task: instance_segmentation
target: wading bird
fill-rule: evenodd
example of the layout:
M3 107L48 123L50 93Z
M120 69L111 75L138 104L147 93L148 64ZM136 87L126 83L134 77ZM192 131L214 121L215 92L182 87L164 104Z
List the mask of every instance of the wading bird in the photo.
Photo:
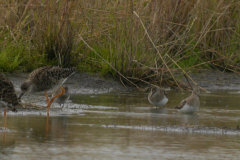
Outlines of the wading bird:
M47 101L47 115L49 115L49 108L53 102L55 98L56 98L64 94L65 93L65 89L62 87L61 86L67 79L68 77L74 73L76 69L74 67L68 68L62 68L55 66L43 66L45 67L41 67L35 70L30 74L28 79L23 83L22 82L21 88L22 92L20 96L19 95L19 99L26 93L45 92L45 94ZM57 88L60 87L62 91L61 93L60 93L54 97L53 96L49 102L47 91L51 89L55 89Z
M200 90L199 88L195 86L193 89L191 96L190 96L187 98L181 101L180 104L175 107L175 109L177 109L182 113L184 113L191 114L195 112L199 109L200 105L199 94L200 94Z
M151 90L149 94L148 95L148 99L151 104L156 106L156 107L160 106L164 106L165 108L165 106L168 101L168 97L165 91L164 90L160 90L160 88L156 87L151 87Z
M6 109L8 108L15 107L13 108L14 110L16 106L17 107L21 106L20 101L17 97L16 93L15 95L15 90L13 84L11 82L4 74L0 73L0 106L4 108L4 126L6 130Z

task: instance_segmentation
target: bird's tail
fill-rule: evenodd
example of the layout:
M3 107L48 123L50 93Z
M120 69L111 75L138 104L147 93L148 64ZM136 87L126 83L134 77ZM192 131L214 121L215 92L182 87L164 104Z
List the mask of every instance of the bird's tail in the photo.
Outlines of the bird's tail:
M72 67L68 68L64 68L66 72L67 71L71 73L75 72L76 70L76 68L75 67Z
M73 74L76 70L76 68L75 67L71 67L69 68L64 68L62 71L64 76L67 77Z
M179 106L175 106L174 109L180 109Z

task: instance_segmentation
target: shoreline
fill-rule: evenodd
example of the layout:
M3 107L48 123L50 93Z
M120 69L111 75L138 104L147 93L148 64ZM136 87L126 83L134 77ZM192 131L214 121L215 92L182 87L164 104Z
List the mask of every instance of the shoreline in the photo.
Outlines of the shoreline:
M102 77L96 73L83 73L77 72L70 76L64 84L63 86L68 86L72 94L99 94L108 93L114 91L136 90L138 89L126 84L124 85L120 82L109 76L107 77ZM200 70L197 72L193 72L188 75L198 84L198 85L207 90L240 90L240 74L229 72L225 72L205 70ZM4 73L10 80L13 84L17 93L21 92L20 91L20 86L28 77L30 73L17 72L15 73ZM185 77L181 75L175 74L176 78L180 81L185 82L183 83L188 84L188 83ZM147 85L139 85L141 88L145 88ZM190 85L195 85L189 78ZM50 94L53 91L49 91Z
M114 78L103 78L96 74L82 73L76 72L75 74L71 75L63 85L64 86L68 86L71 91L72 94L101 94L106 93L117 90L123 90L128 89L119 82L112 79ZM21 84L27 79L30 73L5 73L5 74L10 80L13 84L17 93L21 92L20 88ZM53 91L51 90L48 92L50 93Z
M197 72L193 72L188 75L200 86L205 89L210 90L240 90L240 74L235 73L231 72L223 72L215 70L200 70ZM183 76L179 79L181 80L187 84L189 84L188 83L185 77ZM194 83L189 79L189 83L190 82L192 86Z

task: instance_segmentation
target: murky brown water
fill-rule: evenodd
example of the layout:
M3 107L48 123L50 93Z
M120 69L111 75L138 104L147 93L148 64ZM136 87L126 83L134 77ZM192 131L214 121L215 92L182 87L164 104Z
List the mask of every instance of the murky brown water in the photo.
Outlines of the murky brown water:
M240 119L240 93L233 91L225 91L201 94L201 108L195 115L186 115L178 113L173 107L180 102L180 100L190 95L190 92L183 94L181 92L169 91L168 94L170 99L167 105L167 109L157 109L147 102L147 93L136 92L128 93L115 93L99 95L71 95L72 102L65 105L73 109L55 109L50 112L49 123L44 112L39 115L38 111L29 113L23 112L13 113L9 112L7 118L7 125L9 132L0 132L0 159L101 159L182 159L240 159L240 133L236 132L233 134L220 134L217 132L205 131L201 133L190 132L186 131L179 131L178 126L183 126L189 124L194 125L216 127L220 128L225 127L236 128L238 120ZM3 126L3 113L0 116L0 126ZM158 128L168 126L168 128L162 130ZM170 127L176 125L174 129Z

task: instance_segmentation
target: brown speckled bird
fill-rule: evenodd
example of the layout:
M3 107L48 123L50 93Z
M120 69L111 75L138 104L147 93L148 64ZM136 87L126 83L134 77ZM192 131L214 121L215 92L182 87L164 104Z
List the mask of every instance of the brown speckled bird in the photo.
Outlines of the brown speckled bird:
M191 96L190 96L187 98L181 101L180 104L175 107L175 109L177 109L182 113L184 113L191 114L195 112L199 109L200 105L199 94L200 94L200 90L199 88L195 86L193 89Z
M157 107L158 106L164 106L165 108L165 105L168 101L168 97L165 91L163 90L158 89L160 88L155 87L151 87L151 90L149 94L148 93L148 98L149 102Z
M9 108L14 107L21 106L20 101L17 97L16 93L15 95L15 90L13 84L11 82L4 74L0 73L0 106L4 107L4 120L5 130L6 128L6 109Z
M56 98L64 94L65 92L64 88L61 87L62 84L66 81L68 77L74 73L76 69L74 67L70 68L62 68L55 66L43 66L45 67L41 67L35 70L30 74L28 79L21 85L21 88L22 92L19 98L21 98L25 92L26 93L45 92L46 97L48 106L47 104L48 113L49 115L49 108L53 102L55 98ZM62 92L54 97L49 101L47 91L51 89L54 89L58 88L59 86L62 90Z
M63 86L64 90L65 88L65 93L64 94L60 96L55 99L55 102L59 104L61 108L62 103L64 107L64 103L69 99L70 95L69 90L67 86ZM54 97L62 92L61 88L60 87L56 89L55 89L52 95L52 97Z

